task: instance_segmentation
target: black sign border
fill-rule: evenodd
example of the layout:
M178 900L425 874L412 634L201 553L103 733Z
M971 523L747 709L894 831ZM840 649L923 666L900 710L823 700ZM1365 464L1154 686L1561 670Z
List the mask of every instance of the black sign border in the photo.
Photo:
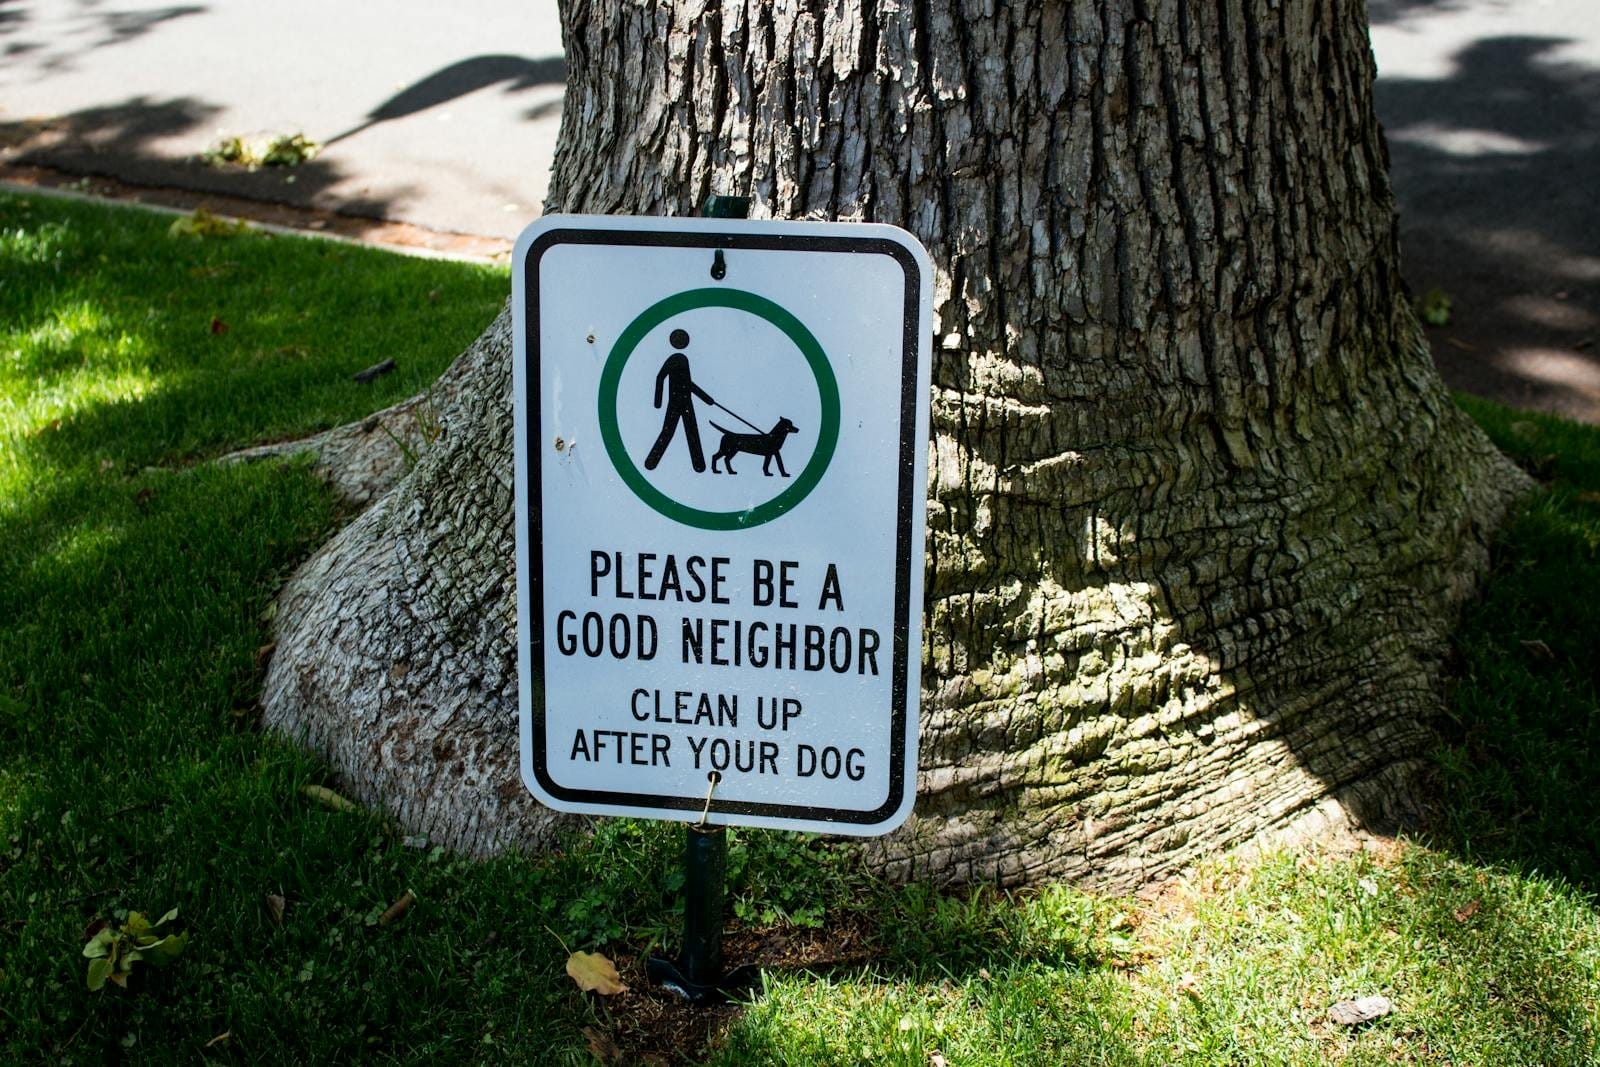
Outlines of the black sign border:
M540 266L544 254L558 245L595 245L839 253L889 256L902 267L904 275L898 487L889 796L881 806L868 812L797 805L711 799L709 813L868 826L886 821L901 807L906 791L907 685L909 650L911 566L922 565L921 544L912 560L913 505L916 478L918 379L919 319L922 270L916 258L907 246L886 238L738 232L613 229L577 227L547 229L528 246L523 262L525 323L525 450L528 475L527 510L529 556L528 655L533 774L549 796L568 803L697 812L708 809L704 799L564 787L550 777L546 764L544 669L542 458L534 443L543 440L540 398Z

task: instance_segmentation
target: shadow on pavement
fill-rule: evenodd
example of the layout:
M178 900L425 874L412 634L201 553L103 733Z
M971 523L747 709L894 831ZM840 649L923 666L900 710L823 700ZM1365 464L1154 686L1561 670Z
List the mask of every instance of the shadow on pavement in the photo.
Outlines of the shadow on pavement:
M115 178L132 185L190 190L271 203L304 206L318 203L319 194L348 177L338 162L320 156L292 167L263 167L256 169L208 164L196 157L176 158L155 154L152 144L205 126L222 108L187 96L163 100L138 96L114 105L85 109L55 118L0 123L0 159L7 163L46 168L75 175ZM394 202L408 193L408 187L400 187L383 196L338 196L337 209L341 214L374 219L388 218Z
M565 85L566 68L564 57L548 57L537 60L515 55L480 55L448 65L405 88L368 113L365 121L327 141L327 145L334 144L381 123L411 116L477 91L504 83L504 93L514 93L545 85Z
M1483 7L1483 0L1368 0L1368 17L1371 25L1382 25L1420 16L1443 14ZM1516 0L1494 0L1493 7L1509 8Z
M26 14L17 8L17 0L0 0L0 35L8 34L14 32L20 24L26 21Z
M360 123L325 142L319 156L292 167L254 168L209 164L196 157L173 158L172 143L178 136L198 147L204 139L187 135L208 128L224 107L185 96L166 100L139 95L113 105L92 107L57 117L0 123L0 162L82 176L115 179L132 185L235 197L267 203L332 210L343 216L381 220L395 217L397 206L415 194L416 186L386 182L381 196L350 189L357 171L339 159L338 143L383 123L406 119L473 93L497 86L507 95L565 83L564 57L532 58L506 54L484 54L450 64L418 80L375 106ZM201 8L172 8L140 14L142 21L106 22L112 33L145 33L155 24ZM524 121L535 121L560 111L560 100L544 100L523 112ZM11 0L0 0L0 18L4 15Z
M71 67L75 59L94 50L137 40L165 23L206 12L209 8L199 5L187 4L141 10L102 10L94 2L80 2L70 19L75 31L68 37L78 38L78 27L87 31L88 40L70 47L54 49L40 65L43 70L52 71ZM0 36L11 36L26 28L30 15L21 0L0 0ZM45 52L52 47L38 41L13 40L4 47L3 54L8 57Z
M1482 38L1456 54L1452 75L1439 79L1379 79L1375 93L1386 128L1399 207L1405 277L1417 292L1442 289L1454 305L1450 325L1429 330L1436 360L1451 387L1591 422L1600 422L1600 217L1595 206L1595 177L1600 174L1600 70L1554 59L1550 53L1568 42L1553 37ZM1436 7L1449 0L1398 0L1387 7Z
M196 5L178 5L165 8L139 11L109 11L98 14L105 36L92 47L99 47L121 43L141 37L163 23L188 16L204 13L208 8Z

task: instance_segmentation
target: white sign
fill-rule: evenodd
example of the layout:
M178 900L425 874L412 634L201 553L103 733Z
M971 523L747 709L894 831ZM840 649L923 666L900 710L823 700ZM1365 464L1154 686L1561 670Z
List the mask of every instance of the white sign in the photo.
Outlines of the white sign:
M887 833L907 817L915 796L931 322L930 265L922 246L901 229L881 225L551 216L524 230L514 253L516 502L522 773L532 793L558 810L870 835Z

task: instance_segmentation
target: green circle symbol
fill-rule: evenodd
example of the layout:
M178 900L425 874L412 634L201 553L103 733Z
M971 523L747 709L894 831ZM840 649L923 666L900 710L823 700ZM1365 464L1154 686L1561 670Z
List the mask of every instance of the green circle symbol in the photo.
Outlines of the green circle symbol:
M742 290L707 287L678 293L663 299L640 313L622 332L610 352L600 378L598 398L599 423L606 451L616 471L639 499L659 513L679 523L707 530L736 530L765 524L793 509L816 487L830 463L837 444L840 421L839 388L824 350L798 317L769 299ZM752 314L771 324L789 338L806 360L818 387L821 413L817 444L807 465L783 492L756 507L734 511L709 511L689 506L668 496L646 479L626 452L617 421L617 400L622 371L641 341L651 330L676 314L707 307L723 307Z

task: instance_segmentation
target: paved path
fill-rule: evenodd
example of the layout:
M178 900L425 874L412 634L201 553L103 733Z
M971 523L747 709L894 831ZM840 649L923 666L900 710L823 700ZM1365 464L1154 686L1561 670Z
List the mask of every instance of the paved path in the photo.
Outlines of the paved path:
M508 240L539 212L554 146L564 72L554 1L390 0L381 5L302 0L218 0L158 3L147 0L0 0L0 162L31 162L74 174L111 175L132 183L225 193L408 222L426 228ZM1377 104L1388 133L1401 209L1405 275L1418 291L1442 288L1456 306L1451 326L1429 331L1440 367L1454 386L1600 423L1600 0L1369 0L1380 73ZM303 133L327 146L316 160L291 170L226 173L193 161L222 134Z
M1376 103L1386 128L1400 213L1404 274L1419 293L1437 286L1451 298L1455 314L1448 328L1429 330L1437 364L1454 387L1600 424L1600 0L1369 0L1379 72Z
M202 0L198 3L143 0L0 0L0 149L11 144L8 161L42 163L74 173L111 175L131 182L229 193L406 221L432 229L490 236L513 236L537 215L543 200L560 112L565 67L554 0L385 0L381 4L320 0ZM301 133L327 146L313 162L291 169L265 168L251 175L206 168L194 159L225 134Z

